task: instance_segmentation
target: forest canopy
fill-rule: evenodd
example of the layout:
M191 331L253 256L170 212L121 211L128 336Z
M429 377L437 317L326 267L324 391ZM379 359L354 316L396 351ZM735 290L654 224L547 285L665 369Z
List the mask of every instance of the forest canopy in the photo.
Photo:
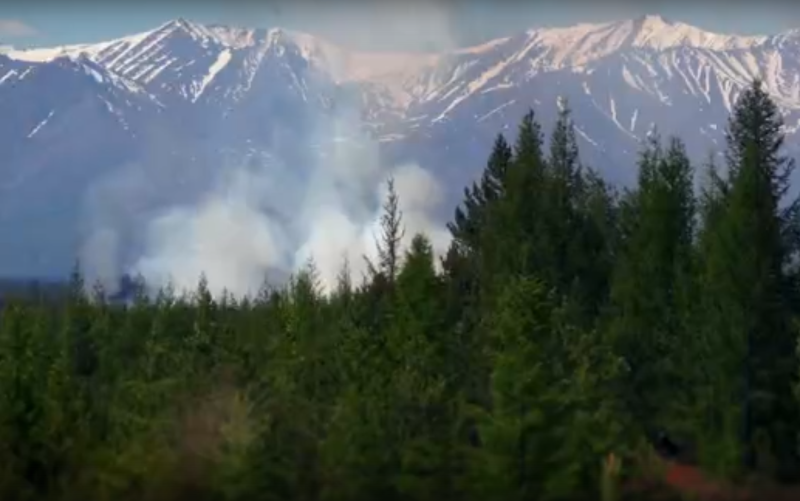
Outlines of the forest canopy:
M0 500L165 500L169 499L350 501L355 500L520 500L634 499L627 481L649 475L648 462L664 435L711 478L739 483L752 476L781 482L797 481L800 414L798 339L798 204L785 198L793 162L784 156L781 114L757 81L740 96L730 116L723 165L694 165L679 138L650 135L640 149L637 186L620 192L581 162L569 108L565 106L547 139L533 110L522 118L513 144L498 134L482 176L467 188L449 226L453 244L439 263L425 234L404 236L402 216L391 182L379 238L379 255L362 284L353 282L345 262L336 289L323 293L312 261L283 288L266 287L256 298L212 297L203 279L191 295L137 293L131 304L117 304L75 272L62 301L41 297L10 299L0 311ZM693 188L697 172L704 179L700 191Z

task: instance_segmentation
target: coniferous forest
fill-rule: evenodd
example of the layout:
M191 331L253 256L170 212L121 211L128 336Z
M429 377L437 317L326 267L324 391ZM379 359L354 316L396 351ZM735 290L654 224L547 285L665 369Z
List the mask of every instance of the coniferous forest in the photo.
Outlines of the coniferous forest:
M800 482L799 268L800 232L797 205L786 197L792 162L783 155L782 118L758 81L742 93L730 116L724 156L703 166L691 162L680 139L651 134L642 146L635 189L615 189L581 162L567 107L546 139L532 110L522 119L513 145L498 135L481 178L468 189L449 226L453 241L440 263L424 234L407 238L393 188L384 204L379 257L362 283L352 282L345 262L336 290L322 291L312 262L283 288L266 288L255 298L212 297L203 279L191 295L139 293L131 304L120 305L82 280L77 269L64 299L7 298L0 317L0 499L21 501L232 500L368 501L530 501L683 499L664 479L670 463L693 465L713 485L774 485Z

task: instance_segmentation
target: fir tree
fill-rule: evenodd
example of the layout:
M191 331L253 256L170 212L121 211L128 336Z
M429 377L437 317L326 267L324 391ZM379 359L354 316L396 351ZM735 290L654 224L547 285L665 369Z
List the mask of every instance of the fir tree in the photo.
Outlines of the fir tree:
M782 120L776 106L757 81L739 97L733 111L727 133L728 182L726 187L710 205L702 236L704 244L700 289L703 303L701 317L707 362L713 366L708 375L706 396L719 396L712 400L706 399L707 412L717 419L705 423L708 443L707 458L720 471L732 471L754 465L753 438L758 430L767 433L776 453L787 461L793 452L785 448L792 411L784 404L791 395L790 383L793 364L790 355L794 340L790 322L790 307L786 304L787 278L785 271L790 255L783 238L787 222L780 204L786 190L793 163L781 154L784 139L781 130ZM718 452L723 445L728 454Z
M550 244L542 230L546 170L542 149L543 139L540 125L535 118L535 114L532 109L522 118L514 148L513 162L509 164L504 195L487 217L486 223L482 228L482 238L493 244L484 248L480 266L481 272L493 277L489 282L481 285L484 290L481 294L485 301L490 304L497 295L497 286L509 276L520 273L536 273L545 277L553 265L549 260L550 256L545 250Z
M402 212L399 206L399 199L395 190L393 177L387 181L387 197L384 203L381 218L381 234L377 243L378 255L378 267L368 261L369 266L373 276L380 273L391 285L394 281L400 266L401 244L405 234L405 230L402 221Z
M488 207L504 196L507 172L512 159L512 151L503 135L499 134L495 139L491 154L481 177L479 184L474 183L464 190L464 201L455 211L454 220L447 224L453 239L454 249L463 254L480 251L480 229L484 221Z
M669 414L668 403L675 400L669 393L683 390L676 384L681 373L677 357L685 342L687 297L693 243L694 201L692 188L693 172L682 143L673 137L666 151L662 150L659 139L653 135L641 155L638 189L628 198L628 228L619 259L612 289L612 333L628 367L625 385L630 410L646 432L652 433L668 424L663 421Z

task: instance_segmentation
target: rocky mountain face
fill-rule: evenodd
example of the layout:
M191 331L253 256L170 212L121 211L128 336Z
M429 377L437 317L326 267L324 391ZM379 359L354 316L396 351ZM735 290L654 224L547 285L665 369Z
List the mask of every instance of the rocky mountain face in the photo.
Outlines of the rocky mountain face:
M512 138L519 119L532 106L548 131L562 97L568 100L576 122L584 160L617 182L630 182L635 176L635 158L639 143L655 125L662 135L679 134L699 162L723 145L727 115L740 90L760 76L784 112L790 147L795 148L800 120L800 30L756 38L717 34L652 16L619 22L533 30L477 46L439 54L363 53L345 49L311 35L279 29L252 29L196 24L178 18L151 31L96 44L25 50L0 47L0 258L0 275L60 275L72 265L87 237L87 229L107 220L135 235L141 222L164 206L195 199L209 189L228 166L273 164L299 183L334 154L336 163L374 162L384 166L415 162L444 181L447 202L439 216L448 216L464 185L482 169L493 138L501 130Z

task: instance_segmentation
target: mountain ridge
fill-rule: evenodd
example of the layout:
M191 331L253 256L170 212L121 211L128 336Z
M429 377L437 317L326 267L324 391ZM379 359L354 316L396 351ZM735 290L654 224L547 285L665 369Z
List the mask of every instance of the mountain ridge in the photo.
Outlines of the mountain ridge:
M165 22L154 29L123 36L106 41L17 49L7 45L6 50L17 57L36 62L44 62L57 56L74 54L84 51L95 52L119 42L142 39L153 33L181 29L199 38L214 38L219 42L227 44L229 48L243 48L257 43L259 34L264 38L274 38L283 34L302 39L313 38L323 44L343 51L368 54L412 54L423 56L468 53L479 53L488 48L521 35L534 36L557 43L578 35L601 31L628 32L622 39L634 46L662 49L682 45L688 45L698 48L724 50L734 48L748 48L766 43L771 39L796 37L799 29L789 29L770 35L743 35L710 31L687 23L672 20L659 15L643 15L638 17L605 22L582 23L566 26L529 28L508 36L494 38L478 43L443 51L359 50L304 31L289 29L280 26L255 28L219 23L204 24L179 17Z
M771 36L720 35L654 15L641 18L563 28L541 28L442 53L363 52L347 49L317 37L292 30L203 25L182 19L169 21L152 30L98 43L24 50L4 49L0 58L0 147L7 153L0 167L0 233L20 236L0 249L0 274L11 272L37 276L50 269L68 270L102 212L102 224L134 235L147 216L174 204L192 203L204 195L225 166L267 161L290 167L295 183L326 158L341 161L343 144L365 143L350 161L390 166L412 163L436 174L445 187L445 202L438 216L444 219L461 195L461 187L480 173L495 135L503 131L512 141L519 118L532 106L547 132L565 97L572 108L583 159L614 182L627 183L635 177L635 159L641 141L655 125L663 135L681 135L693 159L703 161L723 146L726 118L740 91L759 77L784 113L789 146L796 151L800 140L800 32L793 30ZM97 197L111 201L114 209L96 210ZM116 191L97 196L97 185ZM119 244L136 254L136 244Z
M632 19L602 23L584 23L568 27L530 29L513 36L499 38L480 44L437 53L419 53L351 50L314 35L282 28L247 28L217 24L204 25L181 18L169 21L152 30L93 44L80 44L46 48L4 51L7 56L18 61L33 62L51 62L59 57L77 58L82 54L112 71L146 87L164 72L180 71L193 64L220 71L228 64L236 51L249 51L248 58L256 60L272 47L279 51L288 46L296 47L301 57L321 70L330 73L335 84L355 83L376 88L382 99L374 99L373 103L403 114L416 102L436 98L454 77L430 80L458 59L482 58L498 52L512 52L501 63L517 63L527 58L533 72L550 72L568 68L578 72L587 71L587 66L621 51L630 50L644 54L688 48L707 52L706 56L712 60L719 51L769 50L770 46L797 46L800 42L798 30L790 30L771 36L745 36L715 33L653 15ZM167 40L171 48L196 43L209 52L202 62L193 60L176 65L181 57L168 57L158 52L159 44ZM750 60L721 69L740 84L756 76ZM791 106L800 106L800 94L793 86L790 92L780 92L781 83L767 82L778 99L785 101L791 95ZM208 85L195 80L193 88L178 89L185 99L197 100ZM497 64L479 77L488 81L502 70ZM725 62L717 61L724 68Z

